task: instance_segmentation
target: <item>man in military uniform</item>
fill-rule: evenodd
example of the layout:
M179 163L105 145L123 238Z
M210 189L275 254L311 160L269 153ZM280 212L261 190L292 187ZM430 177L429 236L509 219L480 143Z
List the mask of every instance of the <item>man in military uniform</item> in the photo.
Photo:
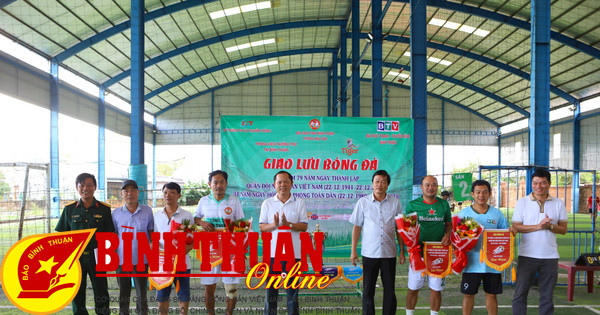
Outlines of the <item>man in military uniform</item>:
M86 173L83 173L76 177L76 187L81 199L78 201L65 206L55 230L60 232L95 228L97 232L115 232L111 214L110 206L95 199L94 195L97 185L94 175ZM88 244L80 258L80 263L82 271L81 284L72 304L74 314L88 314L86 307L86 275L89 274L94 294L95 308L96 314L110 314L107 282L107 278L101 277L96 277L96 264L94 251L97 247L97 243L95 235Z

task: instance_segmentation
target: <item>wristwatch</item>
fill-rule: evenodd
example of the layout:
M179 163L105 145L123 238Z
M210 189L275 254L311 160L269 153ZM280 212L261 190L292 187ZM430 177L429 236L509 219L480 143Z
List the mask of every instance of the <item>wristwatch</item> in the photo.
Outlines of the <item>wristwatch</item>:
M553 224L550 225L550 230L553 230Z

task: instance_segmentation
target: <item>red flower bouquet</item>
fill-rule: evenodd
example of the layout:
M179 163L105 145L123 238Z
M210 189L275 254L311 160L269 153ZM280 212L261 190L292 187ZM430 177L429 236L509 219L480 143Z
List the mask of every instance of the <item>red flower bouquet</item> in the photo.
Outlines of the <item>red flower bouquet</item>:
M483 227L476 222L473 218L469 217L460 218L456 213L452 218L453 226L453 231L451 235L451 241L455 249L456 258L452 265L452 271L456 274L460 274L463 270L468 262L467 253L476 246L478 240L484 229Z
M174 220L171 220L171 232L182 232L187 234L186 242L187 246L193 242L193 232L197 230L197 226L188 220L187 219L182 221L182 223L179 223Z
M228 227L228 231L233 233L238 232L243 232L245 233L249 231L251 227L252 221L252 219L248 220L243 219L239 219L239 220L229 222Z
M415 271L420 272L424 272L426 268L420 253L419 237L420 227L416 213L410 213L412 214L400 215L396 217L397 230L408 249L410 266Z

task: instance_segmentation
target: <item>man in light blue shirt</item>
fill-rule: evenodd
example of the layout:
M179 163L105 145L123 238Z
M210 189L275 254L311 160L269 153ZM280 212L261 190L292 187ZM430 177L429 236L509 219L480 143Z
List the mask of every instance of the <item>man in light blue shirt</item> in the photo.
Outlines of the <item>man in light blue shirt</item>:
M357 245L362 232L361 254L363 262L363 314L375 314L374 297L377 279L380 271L384 290L382 314L395 314L397 305L395 293L395 277L397 249L396 244L396 238L400 246L399 263L403 264L405 260L402 240L397 232L395 217L402 212L399 200L393 196L386 194L390 183L390 175L384 170L376 171L372 178L373 194L362 197L357 203L349 221L354 225L352 235L351 261L355 267L358 261Z
M462 304L463 308L463 315L471 314L474 307L474 299L482 280L484 290L486 297L486 307L489 315L498 313L498 304L496 295L502 293L502 280L500 272L488 266L484 262L480 262L480 251L482 247L483 240L483 236L480 236L477 245L467 254L468 262L462 274L461 291L464 295ZM468 217L472 218L485 229L509 229L513 235L517 232L513 227L509 227L506 219L500 210L488 205L488 201L491 193L491 187L488 181L482 180L476 180L472 185L471 194L474 201L472 205L462 210L459 214L460 218Z
M136 269L138 262L138 248L136 238L137 232L145 232L150 243L150 234L154 229L154 221L152 209L148 206L140 204L138 201L139 195L138 186L135 181L128 179L123 182L121 186L122 195L125 205L117 208L113 211L112 216L113 223L116 231L119 236L119 246L117 250L119 257L119 266L116 273L123 274L148 273L148 269L146 257L144 257L144 271L139 272ZM136 288L136 314L148 314L148 303L147 299L148 277L134 277L134 281ZM117 280L120 290L119 302L120 314L129 314L129 310L131 289L131 277L118 277ZM133 233L134 236L131 248L131 262L134 269L130 272L126 272L122 270L124 261L123 244L122 235L127 232Z

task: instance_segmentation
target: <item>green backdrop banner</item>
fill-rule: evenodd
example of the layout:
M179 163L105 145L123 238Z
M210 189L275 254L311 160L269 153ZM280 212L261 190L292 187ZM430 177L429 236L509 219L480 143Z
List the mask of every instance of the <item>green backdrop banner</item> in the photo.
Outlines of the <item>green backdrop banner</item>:
M240 198L246 217L252 216L257 225L261 206L264 200L275 195L273 176L280 170L286 170L294 176L293 194L305 200L309 217L309 232L314 231L317 223L321 230L328 233L324 255L330 257L349 257L351 240L352 226L348 221L357 199L372 192L371 181L373 172L382 169L391 174L391 183L388 192L400 199L403 206L411 199L413 172L413 120L406 118L363 118L260 116L222 116L221 120L222 168L229 174L228 192Z

